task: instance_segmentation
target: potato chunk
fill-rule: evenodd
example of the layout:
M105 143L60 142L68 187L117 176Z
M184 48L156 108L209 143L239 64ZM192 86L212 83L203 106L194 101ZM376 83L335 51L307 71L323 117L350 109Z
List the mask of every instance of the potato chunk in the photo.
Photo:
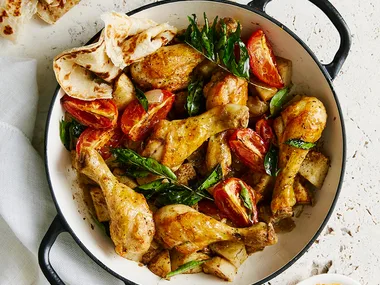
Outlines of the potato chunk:
M207 171L210 172L219 164L221 164L223 175L226 176L230 170L230 167L232 163L232 158L231 151L228 144L228 131L227 131L216 134L209 139L206 156L206 163Z
M115 168L113 172L114 176L118 179L118 181L124 184L133 189L134 188L138 186L138 185L135 180L125 175L125 174L123 170L119 168Z
M210 249L218 255L224 258L232 264L238 269L241 265L248 257L245 246L243 242L225 241L223 241L221 242L214 243L210 245Z
M285 87L289 86L291 84L292 74L292 62L289 60L284 58L278 57L276 57L277 65L277 67L283 81Z
M119 110L124 110L127 105L136 98L135 95L135 89L132 82L128 77L128 76L123 73L119 77L116 81L115 84L114 90L112 96L115 103Z
M171 270L174 271L180 266L185 264L191 261L199 261L209 259L208 255L202 252L195 252L187 255L179 253L179 252L174 249L170 251L171 263ZM202 265L200 265L196 267L186 271L181 274L189 274L198 273L202 272Z
M310 151L303 162L298 173L306 179L317 188L321 188L328 171L329 167L329 159L321 153L314 151Z
M104 197L103 193L100 187L93 187L90 189L90 193L94 206L97 219L100 222L105 222L110 221L109 211L108 210L105 198Z
M234 279L237 273L237 269L235 266L225 259L221 257L217 256L208 261L203 264L203 269L204 273L211 274L216 276L227 281L228 281L232 282Z
M262 100L265 102L269 101L273 96L277 93L278 89L274 87L272 87L264 83L260 83L264 88L257 86L250 85L249 87L251 92L253 96L258 96Z
M141 262L144 264L148 264L156 255L162 251L162 247L154 240L153 240L148 251L143 255Z
M306 188L304 179L298 175L295 177L294 186L293 184L294 193L296 198L296 202L297 204L310 205L312 204L312 195L309 189Z
M249 107L249 114L250 118L253 118L258 117L264 114L268 111L269 107L269 103L267 102L262 101L258 96L249 96L248 98L247 105L248 109Z
M190 181L196 178L197 174L192 164L190 163L183 163L175 173L177 177L177 183L188 185Z
M164 250L159 253L149 262L148 266L149 270L158 276L165 278L168 273L171 272L171 263L170 259L169 250Z

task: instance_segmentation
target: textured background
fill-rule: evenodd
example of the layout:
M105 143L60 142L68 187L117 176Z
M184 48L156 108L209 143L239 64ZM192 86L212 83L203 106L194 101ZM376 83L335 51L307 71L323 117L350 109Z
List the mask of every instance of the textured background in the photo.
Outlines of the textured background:
M380 88L380 57L378 51L380 47L380 3L376 1L347 0L343 1L331 0L334 6L339 10L351 29L353 44L351 52L334 84L342 106L348 136L347 164L344 185L336 208L328 224L311 249L289 269L267 284L292 285L312 275L329 272L347 275L364 284L375 285L380 283L380 269L379 265L380 249L380 214L379 199L380 169L378 163L380 159L379 141L380 135L377 129L380 125L379 121L380 107L378 92ZM145 0L118 0L113 1L95 0L84 0L54 26L49 26L36 19L32 19L15 45L0 38L0 55L10 55L36 58L38 62L38 83L40 95L39 110L33 143L42 155L43 148L43 131L49 104L56 85L51 63L54 56L65 49L82 45L103 27L99 15L106 11L113 10L126 12L153 1ZM303 39L323 62L329 62L337 49L339 42L338 34L332 25L322 13L306 0L275 0L266 8L269 14L283 23ZM86 265L97 274L107 274L89 259ZM60 243L69 244L67 234L59 238ZM117 280L110 276L110 284L120 284ZM67 250L80 250L70 248L66 245ZM52 249L52 259L55 253Z

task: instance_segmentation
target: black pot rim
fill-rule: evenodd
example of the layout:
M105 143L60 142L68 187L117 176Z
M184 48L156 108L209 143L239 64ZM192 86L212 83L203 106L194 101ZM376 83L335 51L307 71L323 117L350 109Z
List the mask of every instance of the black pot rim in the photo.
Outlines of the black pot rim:
M341 171L340 178L335 197L331 206L323 222L313 237L296 256L282 267L268 276L252 285L259 285L269 281L285 271L292 265L308 250L318 237L328 222L335 208L342 186L345 172L346 156L346 133L342 110L331 80L330 75L307 45L293 32L281 23L263 12L249 6L224 0L200 0L200 2L216 2L236 6L257 14L269 20L285 31L290 35L304 48L319 67L329 85L335 100L340 118L343 142L343 150ZM52 98L48 113L45 130L45 138L44 157L45 169L49 186L54 203L61 220L64 226L84 252L102 268L127 284L134 285L138 285L115 272L104 264L91 253L76 235L69 225L61 211L54 193L53 186L50 178L50 174L48 165L47 142L51 115L55 100L58 95L61 86L58 85ZM142 6L131 11L125 14L130 16L139 12L150 8L175 2L186 2L190 0L163 0L161 1L152 3ZM89 42L89 43L99 37L100 33L99 31Z

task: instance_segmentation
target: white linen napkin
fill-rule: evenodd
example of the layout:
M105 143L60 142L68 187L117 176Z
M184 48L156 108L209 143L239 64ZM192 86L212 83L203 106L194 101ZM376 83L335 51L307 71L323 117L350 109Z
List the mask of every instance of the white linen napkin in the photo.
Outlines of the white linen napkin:
M31 144L37 108L38 92L36 77L37 62L32 59L24 59L0 57L0 199L0 284L14 285L31 284L48 284L39 267L37 256L39 245L43 237L55 216L56 212L47 184L43 161ZM53 267L66 284L124 284L105 271L96 264L82 251L69 234L64 233L59 236L50 253L50 259Z

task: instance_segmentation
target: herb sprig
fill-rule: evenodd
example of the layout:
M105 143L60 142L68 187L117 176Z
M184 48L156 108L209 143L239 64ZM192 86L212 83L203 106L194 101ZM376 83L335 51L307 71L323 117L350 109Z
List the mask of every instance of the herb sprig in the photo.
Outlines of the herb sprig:
M194 189L188 186L171 181L170 180L165 182L164 178L156 180L152 182L139 186L135 188L136 191L142 194L148 199L152 198L154 196L156 197L155 202L157 205L161 206L173 204L184 204L190 206L195 204L204 198L210 200L214 200L211 196L206 190L216 184L221 180L223 176L222 169L220 164L218 164L209 175L199 186Z
M308 150L314 147L315 147L316 144L311 142L306 142L300 139L290 139L286 141L285 144L298 148L306 150Z
M143 91L141 90L136 86L135 87L135 91L136 91L135 93L136 97L146 112L148 112L149 104L147 99Z
M190 116L194 116L200 114L203 110L204 103L205 99L203 95L204 80L197 78L194 77L189 84L187 90L188 88L188 94L187 96L185 108Z
M123 148L117 148L111 150L112 154L116 157L118 161L122 163L131 164L142 168L154 174L158 175L163 176L171 180L177 180L176 176L171 169L166 166L161 164L157 161L155 159L143 157L138 154L131 149Z
M71 121L63 120L63 118L60 122L60 137L61 141L67 150L71 151L71 150L75 149L75 143L77 139L78 139L80 135L86 128L87 127L74 120L73 118Z
M241 189L240 194L240 198L242 199L244 207L247 209L247 212L250 220L252 217L253 207L253 203L248 190L242 182L240 182Z
M206 262L211 259L205 259L207 260L202 260L196 261L196 260L188 262L180 266L175 270L170 272L166 275L166 278L169 278L187 271L197 267L202 264Z
M247 48L241 39L241 26L239 22L236 31L228 33L226 25L223 20L219 20L220 31L217 30L218 22L218 17L215 18L211 27L210 26L206 15L204 12L204 18L205 24L201 31L198 26L196 15L188 16L188 19L190 23L184 35L184 42L188 44L203 54L208 59L224 67L236 76L249 80L249 57Z
M279 151L277 147L273 144L271 144L271 145L268 152L266 154L264 160L264 168L266 172L269 176L277 176L278 170L279 172L278 165L278 153Z
M176 175L171 170L171 169L161 164L157 161L151 158L146 158L129 149L123 148L116 148L111 151L118 161L124 164L137 166L136 170L140 175L141 171L144 175L148 172L163 177L156 180L140 186L136 187L135 191L143 194L148 199L152 198L154 195L156 204L162 206L172 204L183 204L191 206L195 204L204 198L206 199L213 200L212 196L205 190L213 186L221 180L223 176L221 165L217 165L210 174L199 186L194 189L188 186L178 183Z
M270 102L270 117L274 117L278 115L280 112L283 106L288 100L288 95L291 87L286 87L284 88L279 90L273 97Z

